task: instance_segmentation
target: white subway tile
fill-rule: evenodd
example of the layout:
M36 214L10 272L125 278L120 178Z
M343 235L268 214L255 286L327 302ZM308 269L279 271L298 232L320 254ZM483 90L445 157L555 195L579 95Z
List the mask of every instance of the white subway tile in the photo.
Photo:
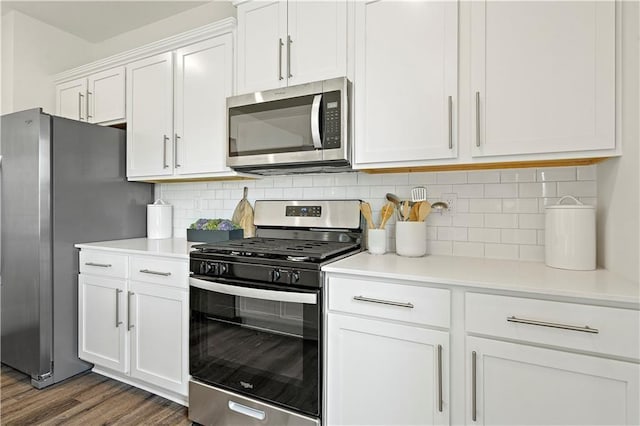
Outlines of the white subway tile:
M441 241L429 240L427 243L427 253L434 255L453 255L452 242L450 241Z
M369 187L370 193L370 197L373 198L378 198L382 199L386 197L386 193L395 193L396 187L394 186L371 186ZM407 198L397 194L395 194L402 198Z
M518 220L519 228L524 229L544 229L545 225L545 214L520 214Z
M465 242L453 241L453 255L456 256L480 257L484 257L484 244L475 242Z
M535 245L537 241L537 234L536 230L528 229L501 229L501 242L509 244L530 244Z
M483 184L459 184L457 185L452 185L452 193L457 194L457 198L481 198L486 196L485 189Z
M457 213L452 216L452 225L455 227L475 227L479 228L484 226L484 215L481 213Z
M281 188L269 188L265 189L265 198L268 199L282 199L283 197L283 189Z
M370 186L352 186L346 188L346 197L350 199L368 199L370 196Z
M438 172L436 178L437 184L458 184L467 183L467 172L460 172L456 171L454 172Z
M256 183L256 188L270 188L274 187L274 183L273 179L269 178L264 178L266 179L257 180Z
M452 240L457 241L467 241L467 228L451 227L438 227L437 234L437 240L448 241Z
M208 190L204 190L200 191L200 198L205 199L215 199L216 197L216 190L212 190L210 189Z
M484 187L485 197L490 198L510 198L518 196L518 189L517 184L513 183L503 183L499 184L485 184Z
M224 199L229 197L229 195L228 190L220 189L216 189L215 192L215 198L218 199Z
M425 185L432 184L436 184L437 180L437 174L434 172L420 172L416 173L409 173L408 176L409 184Z
M544 246L534 245L520 245L520 251L519 256L520 260L527 261L544 261Z
M581 181L584 180L597 180L597 167L594 163L594 165L582 166L576 168L577 174L577 180Z
M437 233L439 228L434 226L427 226L427 239L430 240L437 240Z
M200 191L186 190L181 191L171 189L173 190L167 190L163 191L163 195L166 199L177 200L192 200L192 199L200 196Z
M358 176L358 184L361 185L381 185L382 183L382 175L380 174L375 174L359 173Z
M455 210L454 215L460 213L468 213L469 211L469 199L465 199L459 198L456 202Z
M487 228L518 228L518 214L507 213L501 214L488 213L484 215L484 226Z
M476 228L468 228L468 241L483 242L496 243L500 242L500 229Z
M432 226L451 226L452 222L452 217L447 215L442 215L438 213L432 213L427 217L426 221L427 225Z
M229 194L229 198L232 199L238 200L238 201L243 198L244 193L242 189L232 189L228 190Z
M503 212L508 213L538 213L538 200L534 198L528 199L502 199L502 206Z
M500 183L500 172L496 170L487 170L485 171L471 171L467 172L467 179L468 183Z
M444 193L452 193L452 185L428 185L427 188L427 192L428 198L429 200L433 199L437 201Z
M276 176L278 177L273 177L274 187L281 188L289 188L293 186L293 177L291 176Z
M532 168L527 168L523 169L509 169L500 171L501 179L501 183L511 183L532 182L536 182L536 169Z
M578 199L584 204L586 205L595 206L597 207L597 197L579 197Z
M485 257L489 258L508 259L518 259L519 255L519 246L511 244L485 244Z
M250 199L257 200L266 198L265 197L265 192L267 188L255 188L249 190L248 197Z
M571 195L575 197L597 197L597 185L596 181L577 181L575 182L557 182L558 190L557 196L561 197L565 195Z
M417 187L414 185L396 185L394 191L390 191L399 197L399 198L404 199L410 200L411 198L411 192L412 188ZM384 193L383 196L384 198Z
M313 186L316 187L326 187L333 186L335 181L333 176L331 175L316 175L312 177Z
M570 181L576 181L576 167L556 167L554 168L546 168L537 170L537 176L536 180L539 182L547 182Z
M502 200L498 199L469 199L469 211L473 213L500 213L502 210Z
M346 188L344 187L326 187L323 191L323 195L325 198L338 199L342 199L346 198Z
M322 199L323 193L323 188L318 188L313 187L309 188L303 188L303 198L306 199Z
M235 189L240 187L240 184L237 182L239 181L227 181L223 182L223 189Z
M554 197L550 198L539 198L538 201L538 206L539 204L538 211L540 213L545 213L545 207L549 205L556 205L560 198Z
M382 181L383 185L406 185L409 183L408 178L408 173L400 173L396 174L382 174Z
M313 180L312 176L293 176L292 179L292 186L295 187L312 187L313 185Z
M170 203L174 208L183 209L193 209L194 207L194 200L192 199L172 199Z
M302 199L304 196L304 190L305 189L296 187L294 188L284 188L283 191L283 195L284 199L291 200Z
M205 200L203 203L203 207L209 210L221 209L224 208L224 201L222 200Z
M556 196L556 182L546 182L542 183L519 183L518 193L520 198L548 197L552 197Z
M354 186L358 184L358 178L357 173L340 173L342 174L338 174L334 175L335 183L336 186Z
M236 200L226 199L224 200L223 201L223 208L226 209L233 210L236 208L239 201L240 200Z
M222 189L222 182L218 181L216 182L208 182L207 184L207 188L210 189ZM255 182L252 181L254 188L255 186Z

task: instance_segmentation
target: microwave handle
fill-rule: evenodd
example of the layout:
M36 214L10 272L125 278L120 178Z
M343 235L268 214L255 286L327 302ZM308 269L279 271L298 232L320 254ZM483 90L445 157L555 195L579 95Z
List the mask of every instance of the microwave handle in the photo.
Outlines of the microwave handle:
M322 140L320 132L320 110L322 98L323 94L319 94L314 96L311 111L311 132L313 145L315 149L322 149Z

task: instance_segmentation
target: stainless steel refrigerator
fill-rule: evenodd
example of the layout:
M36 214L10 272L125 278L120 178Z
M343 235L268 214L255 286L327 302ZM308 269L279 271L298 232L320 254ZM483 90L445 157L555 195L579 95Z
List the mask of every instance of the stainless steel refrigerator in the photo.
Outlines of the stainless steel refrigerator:
M126 182L125 131L47 115L38 108L2 116L0 145L1 237L0 255L1 343L1 362L30 375L34 386L40 389L91 368L77 356L78 307L77 300L78 253L74 243L140 237L146 235L146 205L153 200L153 185L144 183Z

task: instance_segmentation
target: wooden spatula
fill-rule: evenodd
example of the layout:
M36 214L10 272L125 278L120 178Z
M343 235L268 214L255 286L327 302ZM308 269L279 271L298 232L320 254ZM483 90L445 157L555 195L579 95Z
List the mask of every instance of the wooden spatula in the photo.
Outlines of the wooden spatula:
M370 204L367 202L361 202L360 205L360 209L367 223L369 229L374 229L376 228L374 224L372 214L372 210Z
M394 212L395 207L395 203L389 202L382 207L381 212L381 220L380 229L384 229L385 226L388 221L392 216Z
M425 221L428 215L430 214L431 210L431 206L429 202L427 201L422 201L424 202L416 203L419 205L417 215L417 220L421 222Z
M421 203L419 202L415 202L411 208L409 216L409 221L417 221L418 219L418 210Z

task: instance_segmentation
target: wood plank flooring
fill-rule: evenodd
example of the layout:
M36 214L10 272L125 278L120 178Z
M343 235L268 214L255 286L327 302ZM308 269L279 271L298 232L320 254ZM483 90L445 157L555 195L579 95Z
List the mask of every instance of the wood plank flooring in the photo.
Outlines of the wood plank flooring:
M76 376L41 390L37 390L31 386L29 377L3 364L0 373L0 425L190 425L187 415L187 408L168 400L145 391L91 372Z

